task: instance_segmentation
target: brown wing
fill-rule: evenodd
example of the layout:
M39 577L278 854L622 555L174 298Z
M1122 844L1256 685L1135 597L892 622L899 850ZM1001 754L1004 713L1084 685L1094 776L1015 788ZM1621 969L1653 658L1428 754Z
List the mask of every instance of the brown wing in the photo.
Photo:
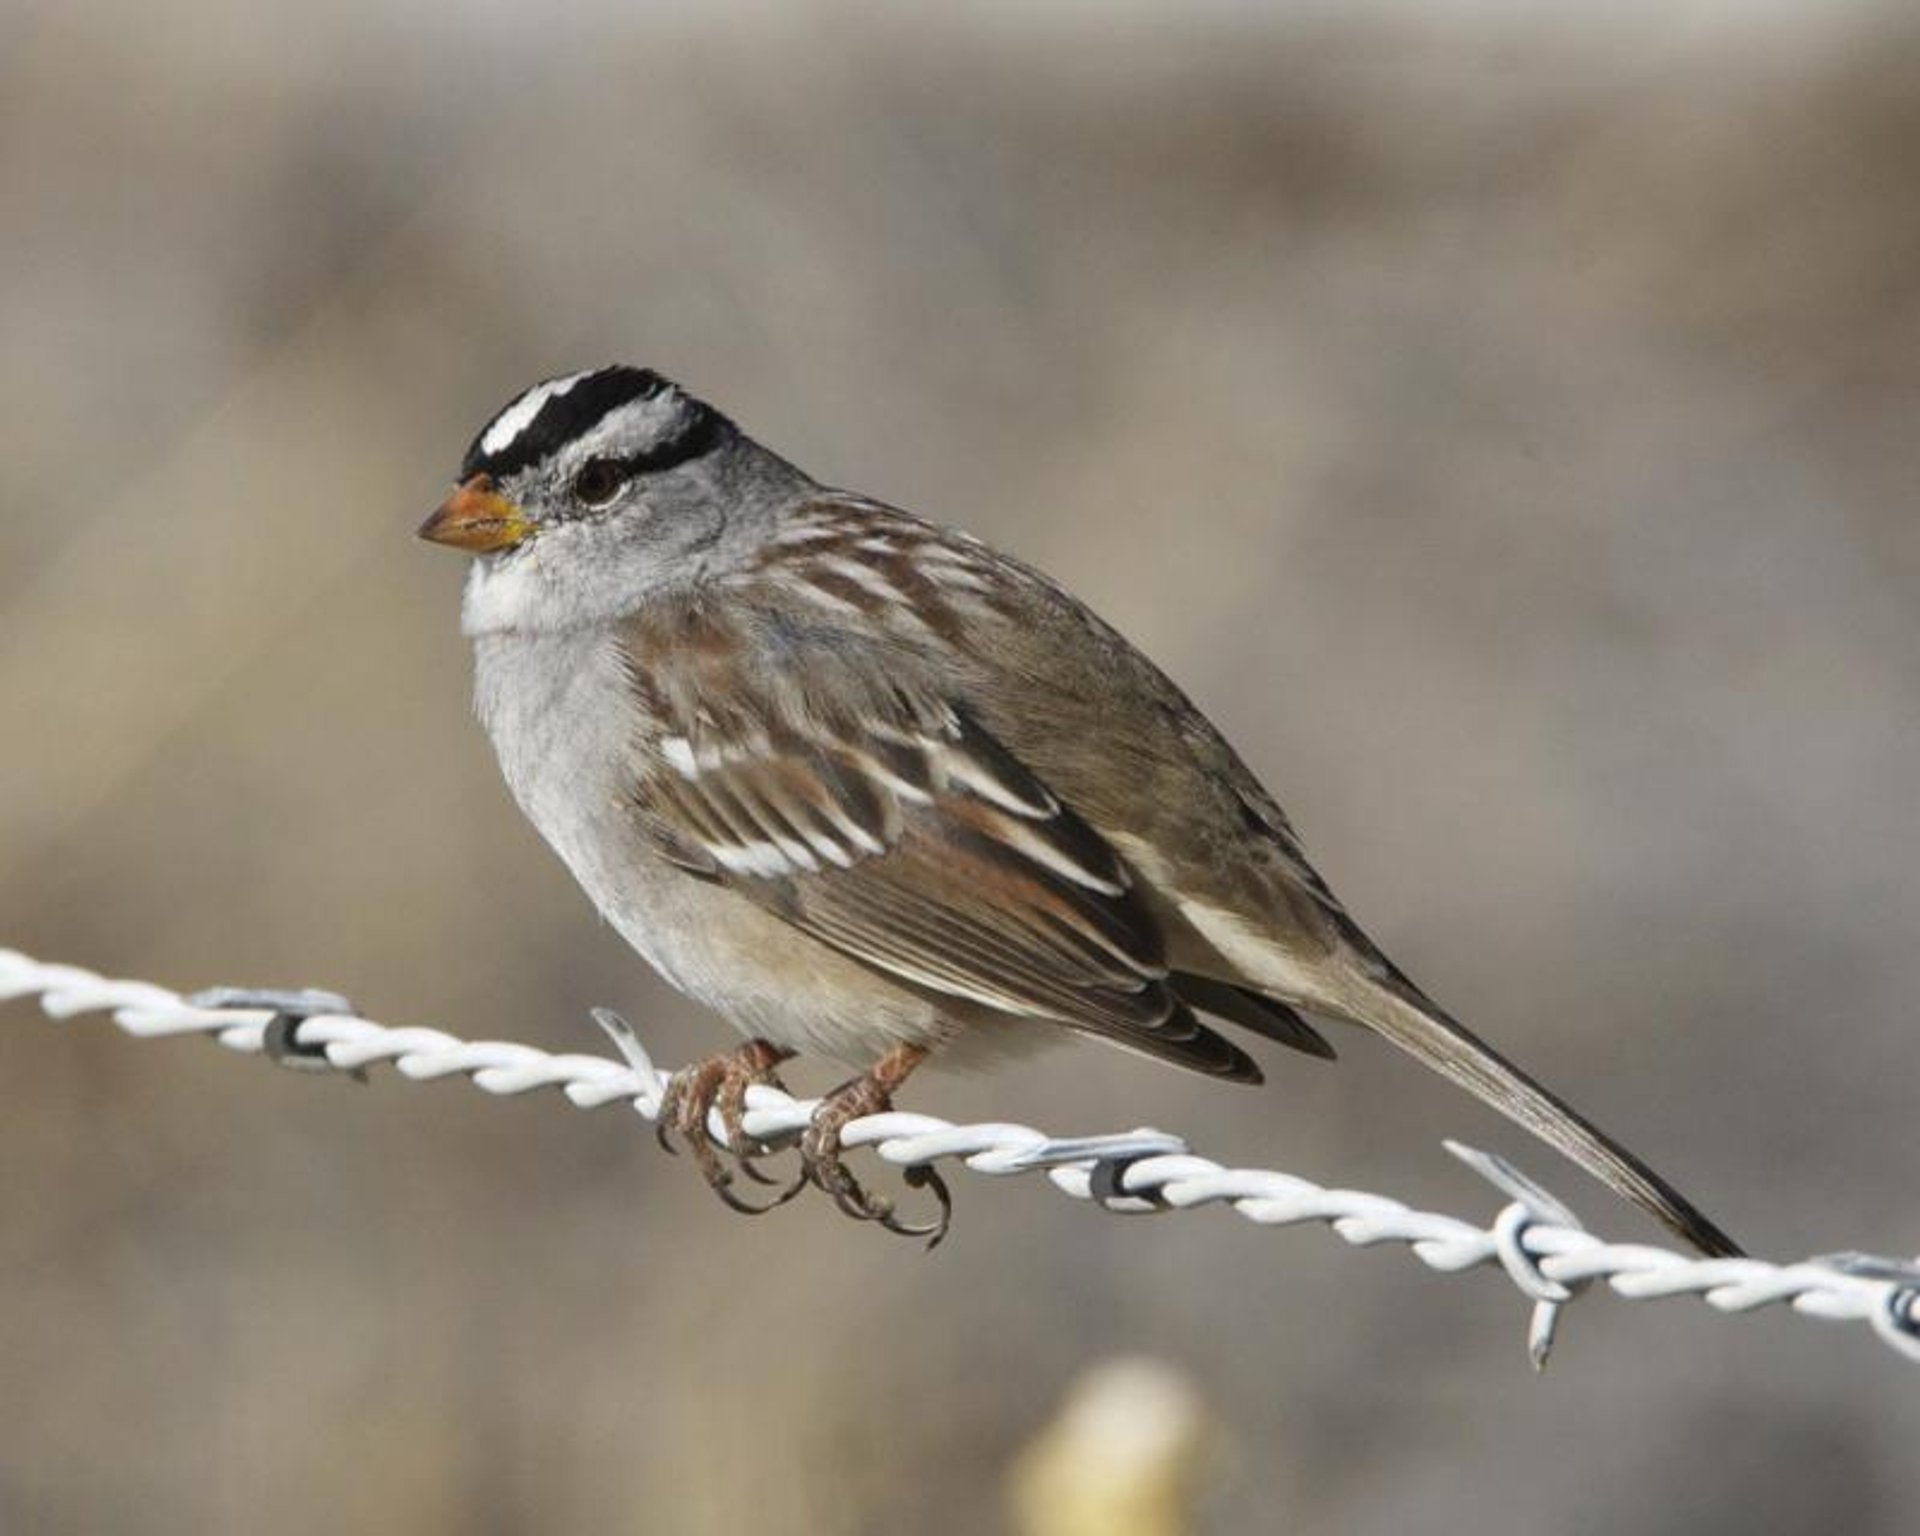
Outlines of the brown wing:
M1054 1022L1211 1075L1258 1082L1259 1070L1245 1054L1196 1020L1169 980L1160 934L1125 865L1107 843L959 707L926 691L895 682L867 692L856 714L808 708L805 698L753 687L754 668L727 664L722 647L628 649L648 720L633 791L635 810L664 854L691 874L722 882L826 944L914 986L1022 1018ZM703 679L662 677L662 671L691 665L709 670ZM724 688L710 673L718 665L728 672Z

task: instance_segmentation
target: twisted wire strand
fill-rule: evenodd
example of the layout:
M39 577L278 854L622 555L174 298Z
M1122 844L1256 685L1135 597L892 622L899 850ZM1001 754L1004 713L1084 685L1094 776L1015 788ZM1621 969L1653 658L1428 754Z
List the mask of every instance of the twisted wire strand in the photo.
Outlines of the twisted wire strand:
M1699 1259L1651 1245L1610 1243L1585 1230L1565 1206L1502 1159L1450 1142L1447 1149L1511 1198L1488 1226L1416 1209L1379 1194L1320 1186L1284 1172L1223 1166L1191 1151L1179 1137L1148 1128L1113 1135L1061 1138L1019 1123L956 1124L925 1114L890 1112L858 1119L843 1128L840 1141L905 1169L956 1160L977 1174L1005 1176L1041 1171L1061 1192L1123 1215L1221 1205L1262 1226L1323 1223L1353 1247L1400 1244L1436 1273L1497 1267L1534 1306L1528 1349L1537 1367L1545 1363L1563 1307L1598 1281L1630 1301L1694 1295L1725 1315L1782 1304L1803 1317L1866 1323L1879 1341L1907 1360L1920 1362L1920 1263L1855 1252L1781 1264L1755 1259ZM227 989L187 996L146 981L118 979L0 948L0 1003L33 996L55 1021L103 1012L136 1039L204 1033L231 1051L270 1054L290 1065L355 1072L384 1063L411 1081L463 1076L483 1092L502 1097L556 1087L578 1109L627 1102L648 1121L656 1119L668 1078L615 1014L594 1012L624 1058L549 1052L511 1041L470 1041L433 1028L386 1026L355 1015L343 999L324 993L244 993ZM771 1147L787 1144L808 1126L816 1102L757 1084L747 1094L746 1132Z

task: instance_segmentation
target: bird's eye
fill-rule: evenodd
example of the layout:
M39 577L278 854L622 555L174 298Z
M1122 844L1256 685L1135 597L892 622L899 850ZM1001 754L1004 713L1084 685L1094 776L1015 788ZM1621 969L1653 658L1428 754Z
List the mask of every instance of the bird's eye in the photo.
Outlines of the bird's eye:
M623 466L616 460L602 457L590 460L577 472L572 482L572 494L579 503L590 508L604 507L618 495L627 478Z

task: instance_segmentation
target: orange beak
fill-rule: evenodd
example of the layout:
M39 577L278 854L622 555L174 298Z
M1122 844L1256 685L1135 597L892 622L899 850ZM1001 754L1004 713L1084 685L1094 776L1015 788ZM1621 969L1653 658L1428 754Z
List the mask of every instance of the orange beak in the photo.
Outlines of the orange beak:
M535 526L515 505L496 493L489 475L479 473L460 485L417 530L423 539L475 553L494 552L512 548L527 538Z

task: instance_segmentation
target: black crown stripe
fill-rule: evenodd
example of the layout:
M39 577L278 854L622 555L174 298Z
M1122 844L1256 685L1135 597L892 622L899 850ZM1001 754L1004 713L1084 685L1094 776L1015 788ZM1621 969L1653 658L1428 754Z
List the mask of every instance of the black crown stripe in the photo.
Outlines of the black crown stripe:
M588 374L565 391L547 399L529 422L505 444L490 453L482 446L495 424L532 391L524 391L495 414L470 445L461 465L460 480L484 473L498 481L546 458L566 443L589 431L611 412L634 401L654 396L674 386L652 370L616 365Z

